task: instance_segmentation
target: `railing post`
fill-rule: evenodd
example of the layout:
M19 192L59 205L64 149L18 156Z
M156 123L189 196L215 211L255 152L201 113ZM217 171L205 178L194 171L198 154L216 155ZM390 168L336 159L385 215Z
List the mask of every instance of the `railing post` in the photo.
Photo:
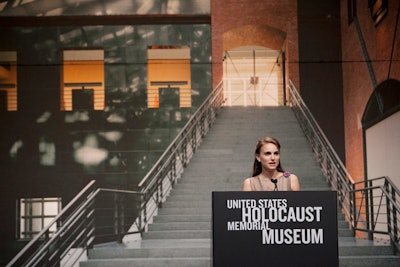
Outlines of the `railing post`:
M90 233L91 234L87 236L87 240L89 240L94 239L96 226L95 216L95 209L94 205L95 201L93 200L89 202L87 208L85 208L85 213L89 214L90 215L87 219L89 223L87 224L86 231L88 233ZM90 242L89 244L85 241L83 249L89 249L93 247L93 242Z
M393 224L394 222L393 229L393 235L394 239L393 241L398 243L400 240L399 232L398 231L398 227L400 227L400 225L398 225L396 224L397 220L397 210L394 204L392 204L393 216ZM391 187L391 190L393 203L396 203L396 193L393 187Z
M123 219L123 213L122 196L120 196L116 193L114 193L115 207L115 211L114 213L116 221L116 226L115 224L116 229L117 241L118 243L122 243L123 237L123 224L124 226Z
M350 222L353 226L352 227L353 235L355 235L355 230L358 226L357 213L357 198L355 189L356 189L354 184L351 184L352 191L349 195L350 201L350 210L351 208L350 215Z
M387 230L389 234L389 235L395 237L393 238L395 239L390 241L398 240L397 237L397 230L395 225L396 219L396 211L395 206L390 204L391 203L390 198L393 200L393 203L397 203L395 201L395 196L393 188L389 187L389 184L385 178L384 189L389 193L386 197L386 201L387 219L387 225L388 229ZM392 222L393 220L393 224L392 226Z
M145 226L147 225L147 207L146 202L148 198L147 195L147 193L143 193L145 194L141 195L141 199L140 203L141 207L140 211L142 214L142 218L140 221L140 234L142 238L145 230Z
M374 224L373 226L374 218L374 201L372 189L368 189L370 190L366 190L366 211L368 211L368 215L366 215L367 221L367 227L368 235L368 239L373 240L373 236ZM367 187L372 187L372 181L367 181Z
M170 174L171 176L170 182L171 180L171 187L174 187L177 180L176 163L177 165L176 161L177 163L176 156L177 158L176 153L175 151L172 157L171 166Z
M159 171L156 180L158 181L156 182L157 186L156 192L157 191L156 197L156 201L158 208L162 208L163 202L162 204L163 195L163 191L162 193L163 187L163 183L161 179L159 179L160 173L159 175Z
M191 134L191 146L192 154L195 153L196 149L196 145L197 133L197 124L193 126L194 128Z
M184 144L182 147L182 159L183 167L186 167L187 165L187 141L185 137Z

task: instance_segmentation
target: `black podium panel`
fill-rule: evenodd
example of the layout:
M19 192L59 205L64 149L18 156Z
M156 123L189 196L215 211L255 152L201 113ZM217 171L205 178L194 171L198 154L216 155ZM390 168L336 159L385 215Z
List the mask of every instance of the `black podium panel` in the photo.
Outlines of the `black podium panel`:
M269 266L325 266L338 266L338 242L337 219L337 195L335 191L302 191L298 192L213 192L212 196L213 218L213 267L246 267Z

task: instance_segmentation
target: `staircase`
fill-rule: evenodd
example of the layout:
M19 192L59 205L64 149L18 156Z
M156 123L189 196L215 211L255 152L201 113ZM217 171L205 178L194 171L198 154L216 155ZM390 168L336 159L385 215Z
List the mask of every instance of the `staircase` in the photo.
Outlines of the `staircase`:
M309 144L302 132L290 108L286 107L224 107L221 112L216 122L202 143L186 169L183 176L173 190L144 235L142 240L138 240L126 238L122 244L115 243L98 246L88 252L88 260L80 262L80 267L104 266L123 267L128 266L199 267L212 266L211 197L211 191L240 191L242 181L251 175L252 164L254 159L254 148L257 140L267 135L277 137L281 144L281 161L285 170L295 173L299 178L302 190L330 190L313 155ZM339 266L361 266L365 267L374 266L400 266L400 257L393 255L392 249L389 244L354 238L342 214L338 214L339 252Z

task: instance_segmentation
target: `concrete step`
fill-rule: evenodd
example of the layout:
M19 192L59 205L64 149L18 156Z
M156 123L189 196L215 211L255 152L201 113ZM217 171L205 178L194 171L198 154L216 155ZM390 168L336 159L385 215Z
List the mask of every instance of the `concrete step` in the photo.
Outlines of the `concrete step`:
M173 258L139 258L117 259L106 259L92 260L80 263L80 267L133 267L131 266L140 267L206 267L211 266L210 258L206 257L200 257L180 258L177 257Z
M202 230L196 229L198 230L181 230L159 231L150 231L143 233L143 238L146 239L198 239L211 238L211 230Z
M204 208L211 207L212 205L211 199L207 200L203 200L189 201L181 201L169 200L164 203L163 204L163 208L167 209L168 208Z
M168 195L167 201L206 201L210 199L210 195L208 194L197 194L193 195L185 194L176 194L176 192L172 192L169 197Z
M150 231L148 232L155 231L167 231L188 230L211 230L212 228L211 222L172 222L174 223L168 222L170 223L154 223L150 225L149 226L148 230Z
M188 189L197 190L199 195L200 194L204 193L198 191L203 191L206 193L214 191L227 191L226 188L232 187L236 187L241 186L241 183L237 183L233 185L228 186L226 185L230 183L228 182L218 181L212 182L214 181L205 181L201 182L189 183L180 184L176 185L175 189L178 193L181 189L182 190ZM213 184L212 188L209 187L211 186L206 184L209 183L213 183ZM239 191L241 190L236 190Z
M215 190L225 188L229 183L233 183L240 186L247 176L245 177L241 177L234 179L229 177L225 177L218 179L205 178L201 177L195 180L187 180L176 184L174 189L200 188L210 188L210 183L212 183L211 188ZM309 186L315 184L325 186L329 186L327 182L321 176L315 177L310 177L310 176L302 179L301 183L303 187L307 185Z
M353 232L351 230L342 228L338 228L338 237L353 237Z
M382 256L388 255L392 256L391 254L393 253L393 249L391 246L387 245L388 246L365 246L361 247L355 246L339 246L339 255L340 257L356 255L361 256L365 256L370 255L368 256L379 255L384 255Z
M173 248L165 247L157 247L155 248L119 248L97 249L93 249L88 252L88 257L91 259L107 259L118 258L122 259L131 258L152 258L150 257L161 258L176 257L180 258L201 257L211 257L211 251L210 247L178 247L180 248L172 247Z
M211 205L210 207L198 208L192 207L194 208L177 208L177 207L165 209L160 209L158 214L163 215L207 215L211 214Z
M167 222L211 222L211 215L180 215L182 214L165 215L159 214L158 216L154 217L153 221L156 223Z
M338 228L340 228L349 229L349 225L347 221L343 220L338 220Z
M339 257L339 266L342 267L399 267L400 265L400 258L399 256L389 255L375 255L367 256L364 255L360 256L343 256Z

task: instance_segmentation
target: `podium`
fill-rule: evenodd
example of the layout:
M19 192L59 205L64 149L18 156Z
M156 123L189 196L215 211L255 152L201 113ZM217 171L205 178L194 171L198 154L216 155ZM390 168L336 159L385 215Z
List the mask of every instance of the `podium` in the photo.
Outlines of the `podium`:
M212 192L213 240L213 267L225 267L292 266L338 266L337 196L336 191L309 191L287 192Z

